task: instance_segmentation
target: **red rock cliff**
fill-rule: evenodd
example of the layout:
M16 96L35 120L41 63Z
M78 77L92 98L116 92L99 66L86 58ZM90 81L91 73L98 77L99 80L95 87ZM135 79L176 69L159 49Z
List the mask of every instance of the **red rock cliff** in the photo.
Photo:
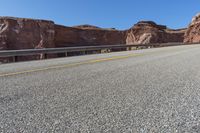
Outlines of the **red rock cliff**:
M12 50L25 49L44 48L55 47L54 42L54 32L55 34L54 27L54 22L50 21L40 20L24 19L20 18L2 17L0 17L0 50ZM39 55L37 56L23 57L17 58L20 60L36 59L43 58L41 57L43 56Z
M158 43L179 42L183 42L184 37L185 29L177 30L172 30L167 28L166 26L158 25L156 23L149 21L142 21L133 26L131 29L122 31L117 30L113 29L103 29L98 27L87 25L78 26L74 27L68 27L57 25L55 25L55 43L58 47L80 45L102 45L123 44L139 44Z
M189 26L185 34L185 37L184 42L187 43L195 43L200 42L200 14L197 14L192 20L192 21Z
M162 25L158 25L155 23L151 21L141 21L135 25L130 29L127 32L126 44L142 44L157 43L161 43L178 42L183 42L185 30L173 30L167 29L167 27Z
M156 23L149 21L143 21L138 23L128 30L120 31L112 28L108 29L105 29L94 26L88 25L83 25L72 27L68 27L54 24L54 22L50 21L18 18L6 17L0 17L0 50L5 50L30 49L39 48L62 47L77 46L100 45L106 45L125 44L156 43L179 42L183 42L183 37L185 30L169 30L166 26L158 25ZM44 55L35 55L37 56L21 57L16 60L21 60L40 59L44 58ZM47 58L49 58L57 55L47 55Z
M55 45L58 47L76 46L95 45L108 45L121 44L125 44L126 33L124 31L120 31L112 29L106 29L98 28L93 26L89 27L91 26L84 27L86 26L68 27L57 25L55 25Z

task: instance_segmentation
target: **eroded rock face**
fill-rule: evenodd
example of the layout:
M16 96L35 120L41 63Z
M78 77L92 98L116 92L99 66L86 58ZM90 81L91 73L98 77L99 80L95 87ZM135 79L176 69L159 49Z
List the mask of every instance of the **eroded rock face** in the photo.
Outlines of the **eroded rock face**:
M195 43L200 42L200 14L197 14L192 20L192 21L189 26L185 34L185 37L184 42L187 43Z
M141 21L135 25L130 29L127 32L126 44L142 44L157 43L161 43L178 42L183 42L185 30L173 30L167 29L167 27L162 25L158 25L155 23L151 21Z
M163 43L174 42L183 42L183 36L186 30L169 30L166 26L158 25L156 23L149 21L142 21L138 23L128 30L120 31L113 28L108 29L104 28L100 28L95 26L89 25L84 25L69 27L54 24L52 21L28 19L7 17L6 17L0 17L0 50L10 50L27 49L46 48L80 46L110 45L125 44L123 45L134 44ZM22 61L20 60L43 59L44 55L34 55L36 56L17 57L17 60ZM2 58L1 57L0 62L12 61L14 59ZM46 58L56 57L58 55L45 55ZM193 26L197 24L195 18Z
M122 31L117 30L113 29L104 29L97 27L89 25L85 25L72 27L68 27L57 25L55 25L55 45L58 47L74 46L95 45L105 45L126 44L141 44L158 43L179 42L183 42L184 37L185 29L177 30L171 30L169 29L165 26L161 25L157 25L156 23L149 21L142 21L133 26L131 29Z
M54 42L54 22L50 21L40 20L24 19L18 18L4 17L0 17L0 49L3 50L12 50L25 49L44 48L55 47ZM23 57L18 57L18 60L22 60L37 59L43 58L41 54L37 56Z
M93 26L93 27L80 26L76 27L68 27L57 25L55 25L55 43L56 47L60 47L77 46L102 45L108 45L121 44L125 44L126 32L112 29L104 29L98 28Z

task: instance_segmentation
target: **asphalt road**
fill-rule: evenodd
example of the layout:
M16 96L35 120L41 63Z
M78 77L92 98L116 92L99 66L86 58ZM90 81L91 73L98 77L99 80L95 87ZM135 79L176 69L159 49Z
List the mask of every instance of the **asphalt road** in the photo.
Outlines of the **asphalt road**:
M6 64L0 65L0 132L11 133L35 133L64 132L68 133L79 132L113 132L120 133L139 132L143 133L156 132L182 132L200 132L200 45L191 45L189 46L180 46L133 51L75 57L16 63Z

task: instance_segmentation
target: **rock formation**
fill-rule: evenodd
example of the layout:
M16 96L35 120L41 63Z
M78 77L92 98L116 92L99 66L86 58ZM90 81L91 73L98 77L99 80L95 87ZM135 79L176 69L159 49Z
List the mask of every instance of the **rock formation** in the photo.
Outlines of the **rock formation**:
M155 23L151 21L141 21L135 25L130 29L127 31L126 44L142 44L157 43L161 43L178 42L183 42L185 30L184 29L180 30L171 30L167 28L168 27L162 25L158 25Z
M42 48L64 47L77 46L105 45L125 44L123 45L130 44L139 44L158 43L179 42L183 42L185 30L169 30L166 26L158 25L156 23L149 21L142 21L138 23L128 30L121 31L113 28L107 29L89 25L82 25L78 26L70 27L54 24L54 22L45 20L39 20L18 18L8 17L0 17L0 50L10 50ZM34 56L22 57L17 57L17 60L23 60L40 59L44 58L44 55L38 55ZM12 59L8 59L2 58L0 61L12 61ZM55 57L58 55L45 55L48 58Z
M38 20L26 19L18 18L4 17L0 17L0 50L8 50L6 49L13 50L25 49L44 48L55 47L54 42L54 35L55 33L54 28L54 24L52 21ZM37 56L22 57L18 57L18 60L37 59L43 58L42 57L42 55L35 55Z
M192 21L189 26L186 32L185 33L184 42L187 43L195 43L200 42L200 14L198 14L194 17L193 17Z
M78 26L72 27L68 27L57 25L55 25L55 45L58 47L74 46L74 45L78 46L89 45L103 45L124 44L141 44L158 43L179 42L183 42L184 37L185 29L177 30L172 30L167 28L166 26L158 25L156 23L149 21L141 21L128 30L121 31L113 29L103 29L98 27L87 25Z
M68 27L57 25L55 25L55 43L56 47L60 47L77 46L102 45L108 45L121 44L125 44L125 42L126 32L122 31L115 30L111 29L105 29L93 27L81 27L83 26L75 27Z

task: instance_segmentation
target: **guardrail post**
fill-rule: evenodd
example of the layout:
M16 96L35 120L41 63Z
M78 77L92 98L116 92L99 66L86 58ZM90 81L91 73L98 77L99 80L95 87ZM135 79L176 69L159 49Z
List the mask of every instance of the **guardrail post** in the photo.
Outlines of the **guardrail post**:
M44 59L47 59L47 54L44 54Z
M13 60L12 58L13 62L17 62L17 56L13 56Z

